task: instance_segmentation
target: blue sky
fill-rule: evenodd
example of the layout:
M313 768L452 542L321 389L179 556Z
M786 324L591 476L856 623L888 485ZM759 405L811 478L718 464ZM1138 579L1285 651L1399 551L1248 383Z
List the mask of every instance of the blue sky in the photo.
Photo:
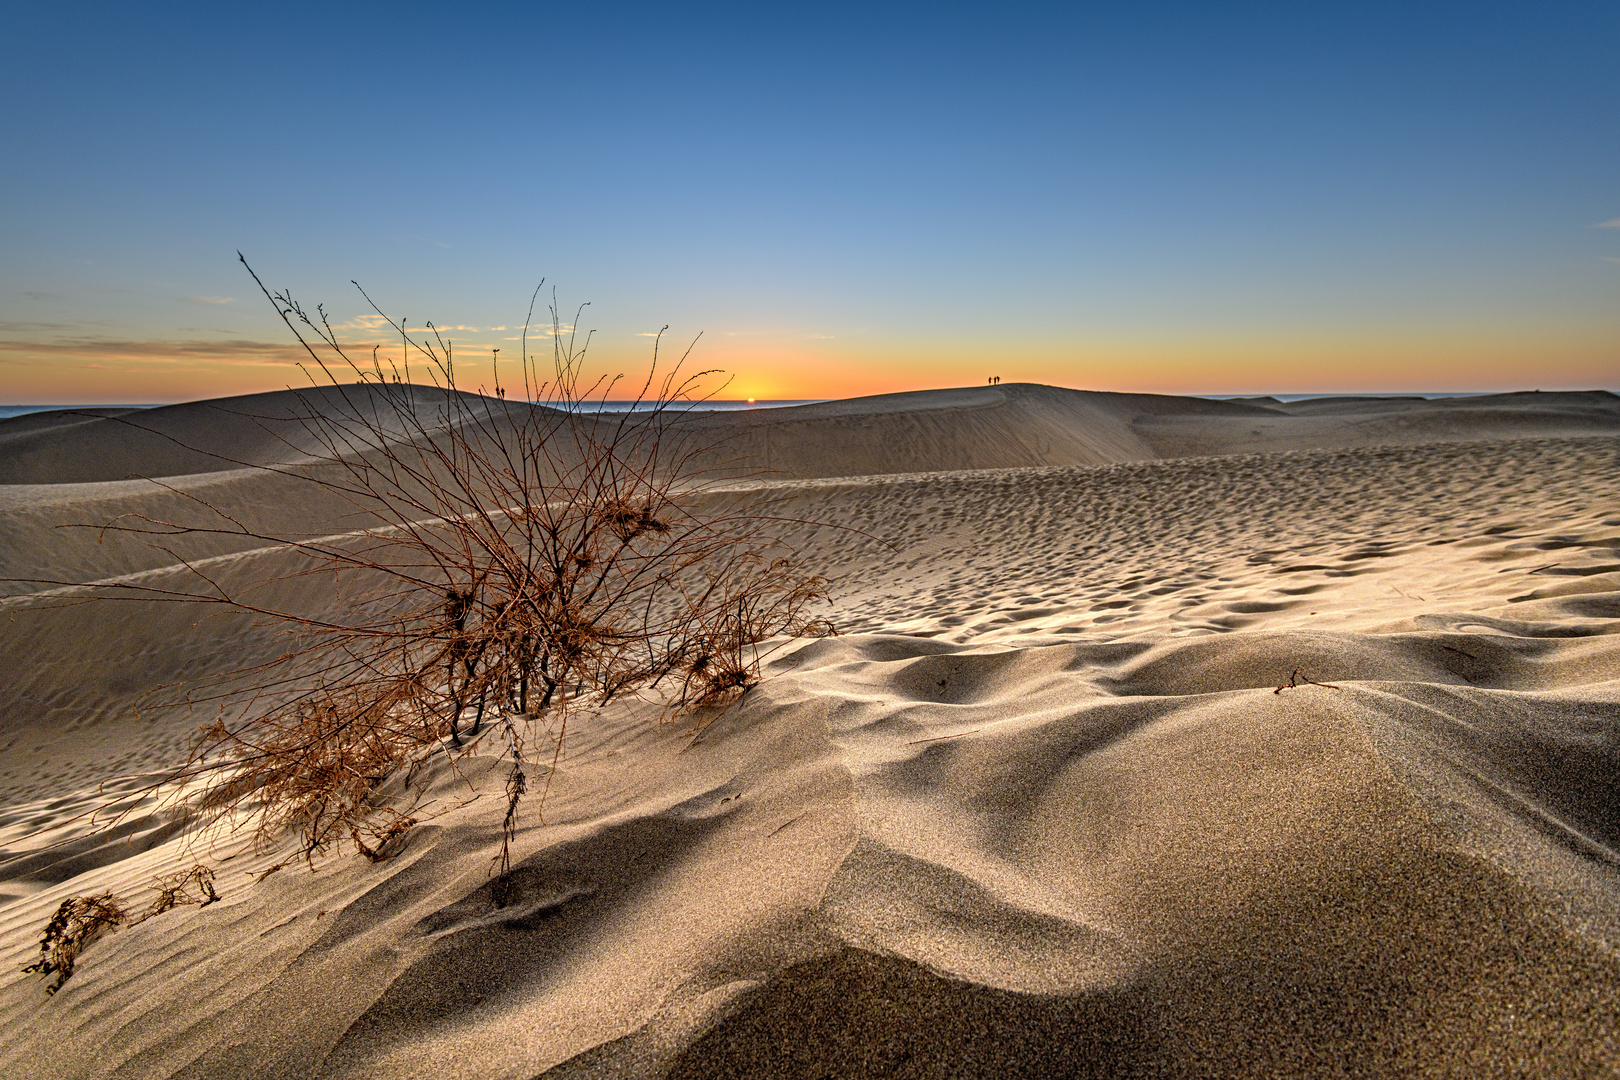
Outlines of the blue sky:
M208 5L38 5L11 13L0 201L0 401L175 400L296 384L287 335L234 259L239 248L270 283L327 305L355 343L376 340L350 278L397 316L453 326L462 355L510 354L530 289L543 276L569 306L585 300L601 363L634 368L662 324L683 342L703 331L697 359L733 371L739 396L818 397L982 382L987 374L1083 387L1205 393L1620 386L1620 225L1620 141L1620 5L1592 4L892 6L392 5L256 9Z

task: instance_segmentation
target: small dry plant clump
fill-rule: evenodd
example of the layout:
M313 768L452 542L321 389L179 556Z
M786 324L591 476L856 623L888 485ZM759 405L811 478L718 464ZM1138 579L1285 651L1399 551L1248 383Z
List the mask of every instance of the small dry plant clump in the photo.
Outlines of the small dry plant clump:
M286 292L273 292L254 279L309 355L313 389L302 394L285 464L237 463L307 483L345 508L345 532L327 537L288 536L241 519L175 487L197 512L194 521L128 516L101 528L146 535L161 546L176 536L210 534L282 547L304 557L295 577L319 576L342 602L302 609L270 603L264 581L243 595L174 554L194 574L192 586L166 590L136 581L105 587L106 595L222 606L279 625L288 634L285 653L269 664L230 673L187 692L187 704L218 709L184 768L165 780L214 821L250 822L266 848L293 834L305 860L346 842L373 859L387 858L418 819L425 764L437 753L457 754L493 723L509 766L500 868L507 869L519 802L563 751L570 714L580 704L600 706L626 695L651 696L669 711L731 702L759 677L762 646L771 638L833 633L811 608L827 599L825 579L806 573L775 532L783 523L714 493L725 448L704 440L689 416L704 373L660 372L657 355L630 411L602 410L618 380L582 378L587 345L551 306L548 350L532 353L524 324L521 386L470 393L459 388L453 350L432 326L415 333L372 306L399 337L401 357L353 359L319 307L309 313Z
M110 892L87 896L70 897L62 902L46 926L40 941L40 959L21 970L56 977L46 993L54 994L70 978L83 951L102 936L122 926L135 925L182 905L207 906L219 900L212 871L200 864L187 869L156 878L151 886L156 895L145 913L131 919L126 902Z
M153 917L179 906L194 905L205 907L219 900L213 872L207 867L197 864L189 869L158 877L153 884L157 894L142 919Z
M23 968L24 972L55 976L55 982L46 988L53 995L73 973L79 956L87 947L106 933L128 922L129 917L121 901L109 892L91 896L73 897L63 901L45 928L40 943L40 960Z

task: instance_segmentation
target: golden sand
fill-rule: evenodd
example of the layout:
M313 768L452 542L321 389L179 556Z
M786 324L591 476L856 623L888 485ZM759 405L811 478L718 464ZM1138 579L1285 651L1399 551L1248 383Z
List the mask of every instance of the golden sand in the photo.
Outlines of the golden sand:
M63 604L73 593L12 584L0 649L0 1072L9 1077L1064 1076L1597 1076L1620 1070L1620 402L1611 395L1524 394L1447 402L1221 403L1011 386L870 399L704 419L737 432L738 471L778 470L712 495L823 523L796 536L813 568L830 576L842 637L785 644L759 686L722 714L660 725L656 706L632 702L581 715L543 811L527 812L498 904L491 876L501 779L493 750L434 780L444 812L380 865L341 855L254 881L279 855L223 846L220 904L177 909L94 943L60 994L19 971L63 896L139 888L187 839L150 818L117 835L92 835L75 815L182 756L196 719L131 711L148 688L272 654L269 631L169 604ZM87 582L125 574L179 578L178 554L239 585L285 570L288 552L201 539L172 554L54 526L172 510L181 495L123 475L180 469L166 484L293 530L340 530L332 508L249 466L288 447L234 436L218 412L193 404L146 420L220 457L185 457L112 420L0 422L0 576Z

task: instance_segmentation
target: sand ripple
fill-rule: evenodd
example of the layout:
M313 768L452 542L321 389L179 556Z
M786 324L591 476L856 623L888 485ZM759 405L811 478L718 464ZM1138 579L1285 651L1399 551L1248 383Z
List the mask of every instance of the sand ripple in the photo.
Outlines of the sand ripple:
M1609 436L1257 453L1170 461L767 482L727 493L844 527L802 532L804 549L833 575L843 637L783 645L763 683L729 711L660 726L654 706L631 703L583 718L543 813L526 819L509 879L492 880L499 780L492 753L434 781L443 812L383 865L340 859L250 882L275 856L225 848L223 903L174 911L98 943L60 995L17 973L44 918L66 893L137 885L184 841L185 822L136 816L129 830L41 853L42 838L74 839L73 816L108 774L151 770L184 740L181 719L129 720L130 669L190 674L273 647L239 627L201 624L177 609L59 607L25 596L8 601L6 732L0 862L0 1068L9 1076L506 1076L1601 1075L1620 1070L1620 519L1620 445Z

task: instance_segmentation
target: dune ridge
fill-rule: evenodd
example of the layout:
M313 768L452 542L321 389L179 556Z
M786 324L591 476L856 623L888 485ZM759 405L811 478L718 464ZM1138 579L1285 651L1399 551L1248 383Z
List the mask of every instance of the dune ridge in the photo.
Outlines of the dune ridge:
M76 605L26 589L3 600L0 785L0 1068L9 1076L905 1076L1610 1075L1620 1065L1620 558L1620 447L1611 395L1509 395L1449 402L1211 403L1002 386L742 415L746 457L778 470L711 495L845 528L805 528L793 538L832 583L841 637L782 644L761 684L730 709L660 725L654 703L627 703L584 717L544 806L520 831L510 880L489 876L499 828L495 748L435 772L435 813L388 863L338 858L252 882L278 855L222 841L222 903L174 911L97 943L59 995L18 973L47 914L68 893L136 888L185 841L183 822L139 818L120 836L92 836L74 819L109 775L150 775L184 746L193 718L129 711L148 686L272 653L265 631L175 607ZM60 517L173 498L127 481L0 489L12 566L45 566ZM160 557L78 543L57 552L77 581L128 573L178 575ZM216 570L241 584L284 572L285 552L209 551ZM260 473L188 474L250 508L259 490L292 497ZM318 583L272 585L290 602L322 604ZM288 506L314 529L324 509Z
M1230 400L1072 390L1033 384L912 392L768 409L690 414L687 426L702 443L724 440L720 459L742 472L763 470L791 478L1056 465L1089 465L1164 458L1321 448L1620 433L1620 398L1608 391L1499 394L1457 398L1326 398L1284 403L1270 398ZM314 387L170 406L108 416L62 411L0 420L0 485L84 484L226 471L246 465L294 462L319 451L297 418L344 402L360 416L386 416L377 398L399 390L358 384ZM430 386L407 387L429 408L444 393ZM497 415L505 406L468 394L472 409Z

